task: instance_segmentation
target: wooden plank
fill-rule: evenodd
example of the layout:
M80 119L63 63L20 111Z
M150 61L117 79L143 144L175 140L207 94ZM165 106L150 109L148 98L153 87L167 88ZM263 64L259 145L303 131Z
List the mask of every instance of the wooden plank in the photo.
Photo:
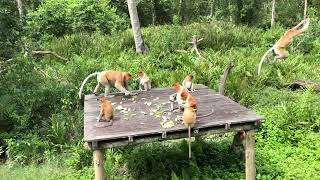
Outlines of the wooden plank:
M245 155L246 163L245 161L246 167L246 180L254 180L256 175L255 158L255 130L253 129L246 132L245 141Z
M115 111L115 116L113 125L109 127L97 127L97 123L95 120L99 113L98 103L97 98L93 95L87 95L85 98L84 117L85 115L84 126L84 141L88 142L126 138L129 136L135 137L140 137L155 134L160 134L165 131L166 132L183 131L187 128L175 121L175 126L169 129L164 129L160 124L163 118L157 118L153 115L149 115L151 109L155 109L156 105L161 106L161 110L169 109L170 105L168 103L169 95L175 92L170 88L160 88L158 89L153 89L147 92L143 92L137 96L135 104L131 99L125 99L121 96L116 96L109 99L116 104L114 107L118 106L121 102L123 107L132 109L131 110L128 116L129 120L124 120L124 116L119 111ZM262 118L244 107L236 103L230 99L219 94L211 90L204 86L199 86L198 91L192 93L196 98L198 105L197 115L200 116L209 112L214 108L214 114L210 116L199 119L196 125L196 128L206 128L216 126L221 126L226 124L230 124L232 125L241 123L258 121ZM178 115L182 115L182 112L177 112L167 116L173 119ZM150 108L144 102L153 102ZM147 115L143 115L141 111L148 113ZM160 98L157 100L152 100L158 97Z

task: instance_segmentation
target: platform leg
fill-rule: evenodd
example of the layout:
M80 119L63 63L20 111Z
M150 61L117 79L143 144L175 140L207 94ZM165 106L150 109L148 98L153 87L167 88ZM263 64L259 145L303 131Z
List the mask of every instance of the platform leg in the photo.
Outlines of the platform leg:
M95 180L103 180L105 179L104 172L104 157L103 150L94 150L93 153L94 164L95 174Z
M254 180L256 176L255 158L255 131L254 129L246 132L245 141L245 157L246 175L246 180Z

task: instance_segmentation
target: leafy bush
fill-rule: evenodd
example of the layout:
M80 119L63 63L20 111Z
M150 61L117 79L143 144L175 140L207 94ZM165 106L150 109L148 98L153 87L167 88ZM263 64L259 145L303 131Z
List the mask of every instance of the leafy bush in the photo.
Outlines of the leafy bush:
M60 0L48 0L41 4L36 11L28 13L27 20L26 32L31 38L38 39L46 35L52 36L51 35L59 37L68 34L78 32L86 32L90 33L98 31L108 34L116 30L123 29L127 27L127 23L124 18L117 15L116 13L116 9L112 8L107 4L109 4L109 0L96 1L92 0L74 0L70 1Z
M3 60L11 58L15 52L17 52L19 38L20 38L21 23L19 21L19 16L18 16L16 7L14 1L0 0L0 62Z

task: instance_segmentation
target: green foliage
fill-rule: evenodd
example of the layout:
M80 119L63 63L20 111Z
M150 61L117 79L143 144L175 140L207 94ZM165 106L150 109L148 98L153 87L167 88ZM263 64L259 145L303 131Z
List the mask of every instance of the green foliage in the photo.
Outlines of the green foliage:
M116 13L116 9L112 8L108 5L110 0L104 0L97 2L93 0L74 0L70 1L58 0L47 0L39 6L39 7L36 11L28 13L26 31L29 36L34 39L38 39L46 35L52 36L51 35L59 37L68 34L78 32L86 32L91 33L97 31L108 34L116 30L123 29L127 26L127 24L124 18L117 15Z
M15 52L17 52L18 43L20 35L19 33L21 26L20 28L19 16L15 5L15 1L0 0L0 62L3 60L11 58Z
M44 158L42 156L45 150L49 148L49 143L38 138L37 138L31 134L24 134L24 138L23 136L20 140L16 139L20 137L16 136L14 138L6 140L8 147L7 152L6 150L7 156L8 158L11 163L23 165L31 162L34 163L39 163L43 162Z

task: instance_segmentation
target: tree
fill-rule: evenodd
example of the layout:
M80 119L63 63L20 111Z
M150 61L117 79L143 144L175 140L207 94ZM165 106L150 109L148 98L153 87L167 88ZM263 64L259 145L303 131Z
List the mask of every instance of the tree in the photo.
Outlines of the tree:
M147 53L148 49L143 40L142 35L140 28L140 24L138 14L136 5L135 0L127 0L129 13L132 27L134 38L136 50L137 53Z
M21 0L16 0L17 4L17 6L19 14L19 15L21 22L24 14L23 13L23 5Z
M304 3L304 19L308 18L307 17L307 0L305 0Z
M271 23L271 28L274 24L275 20L275 0L273 0L272 5L272 10Z

